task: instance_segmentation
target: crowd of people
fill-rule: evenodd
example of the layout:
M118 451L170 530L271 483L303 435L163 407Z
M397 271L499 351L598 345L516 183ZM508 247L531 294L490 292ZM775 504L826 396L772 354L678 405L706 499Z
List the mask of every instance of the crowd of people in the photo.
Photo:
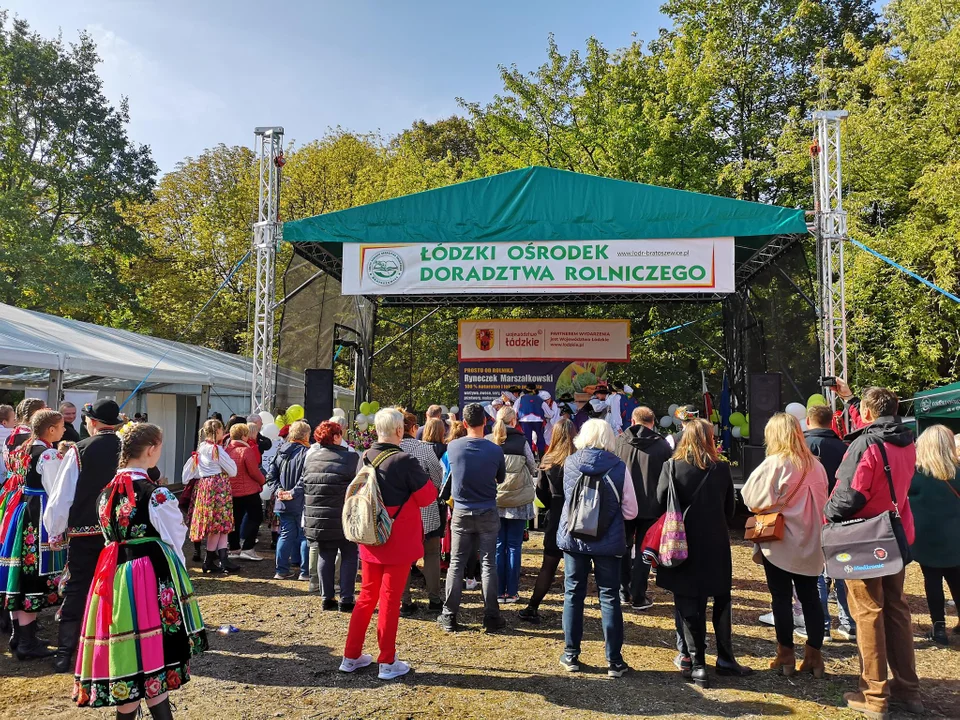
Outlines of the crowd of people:
M458 632L463 593L479 587L487 633L507 627L507 607L520 601L521 547L540 506L545 515L542 561L526 604L514 615L522 623L539 623L541 603L556 583L562 560L564 648L558 662L568 672L579 672L589 574L598 589L607 674L618 679L630 670L623 656L625 608L641 612L653 606L650 582L672 595L680 676L707 688L707 611L711 600L717 675L746 678L754 672L738 661L732 631L733 577L730 528L737 502L730 467L718 450L713 425L693 405L679 408L680 433L661 435L654 410L633 401L629 388L600 386L582 406L532 387L511 389L487 405L468 404L459 419L431 405L422 426L413 412L384 407L372 418L377 440L368 449L350 447L342 416L312 426L301 419L284 428L277 447L260 433L260 417L209 418L201 427L200 442L182 470L184 489L179 499L157 481L163 433L145 421L125 424L111 399L83 408L85 439L63 445L67 414L27 399L14 410L0 405L6 475L0 506L0 601L11 648L19 660L51 658L56 672L75 672L74 700L81 705L117 707L117 717L133 717L142 699L156 718L172 717L166 694L189 681L189 660L208 644L182 551L188 533L203 573L228 574L266 558L255 550L265 517L274 531L274 580L302 579L310 592L320 592L322 609L351 615L339 670L350 674L375 662L363 649L368 626L377 613L378 677L386 681L410 672L395 645L400 618L433 612L442 631ZM753 546L770 592L776 651L768 667L785 675L823 676L825 640L856 640L862 668L858 691L845 694L846 705L870 717L884 718L891 706L922 712L910 612L903 587L904 571L866 579L827 577L820 529L829 524L896 513L906 548L922 569L935 643L948 644L943 583L960 593L960 456L953 432L936 424L917 437L898 415L898 397L888 389L868 388L859 399L837 381L853 431L842 440L834 430L834 412L827 406L809 407L804 431L794 415L778 413L765 426L766 459L745 480L741 501L759 518L777 517L779 537ZM356 542L356 528L344 523L369 479L375 477L377 542ZM38 611L60 605L57 650L51 651L35 630ZM657 558L669 517L681 519L683 556ZM427 606L416 603L411 572L423 574ZM839 627L833 629L828 600L832 587L838 601Z

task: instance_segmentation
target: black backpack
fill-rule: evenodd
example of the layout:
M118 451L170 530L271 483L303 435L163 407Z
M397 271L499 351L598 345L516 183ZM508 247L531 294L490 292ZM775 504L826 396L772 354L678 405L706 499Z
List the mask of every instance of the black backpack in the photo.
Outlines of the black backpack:
M595 541L604 537L610 525L609 499L602 491L602 483L609 483L619 508L622 501L614 483L607 473L601 476L581 474L571 493L567 506L567 528L570 535L577 539L585 541Z

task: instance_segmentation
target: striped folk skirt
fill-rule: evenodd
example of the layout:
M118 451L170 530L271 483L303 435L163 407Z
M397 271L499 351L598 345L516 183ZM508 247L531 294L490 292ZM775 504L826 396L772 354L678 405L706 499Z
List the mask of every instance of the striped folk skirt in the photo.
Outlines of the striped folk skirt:
M103 553L110 554L112 542L102 553L98 569L98 579L104 566L108 581L112 571L112 582L98 593L98 580L94 581L88 598L77 661L73 698L79 706L101 707L121 705L138 700L149 699L178 688L190 679L190 659L208 648L204 625L188 573L171 548L157 538L142 538L128 541L113 549L115 566L111 569Z
M21 611L35 613L47 607L58 605L61 599L58 593L58 583L65 564L65 550L51 550L46 531L42 524L42 518L46 503L46 494L42 489L20 488L5 494L3 501L3 513L0 519L0 555L0 611Z

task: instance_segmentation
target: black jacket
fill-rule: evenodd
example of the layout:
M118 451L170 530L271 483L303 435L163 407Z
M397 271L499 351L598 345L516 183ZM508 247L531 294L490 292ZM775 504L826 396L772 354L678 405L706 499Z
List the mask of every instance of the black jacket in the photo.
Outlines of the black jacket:
M536 496L547 510L546 525L544 530L543 549L545 554L556 556L562 554L557 545L557 531L559 527L560 517L565 500L563 484L564 476L564 467L562 463L546 469L541 468L536 487Z
M257 444L261 457L267 451L271 449L273 444L271 439L267 437L262 434L258 434L257 440Z
M815 428L804 432L805 441L812 453L819 459L827 474L829 486L829 492L832 492L836 483L836 473L847 451L847 446L832 429Z
M360 458L355 452L340 446L315 444L307 452L304 460L303 481L305 501L304 510L304 531L308 540L324 545L337 543L343 540L342 513L347 487L356 475Z
M61 441L70 442L75 444L80 442L81 438L80 434L73 425L69 423L65 423L63 437L62 435Z
M657 496L657 489L663 465L671 456L673 452L665 438L655 431L642 425L635 425L627 428L616 440L616 453L626 465L632 477L638 505L638 519L656 519L662 512Z
M676 490L681 509L689 508L684 517L689 556L687 560L675 568L658 568L657 585L678 595L700 597L716 597L730 592L732 585L732 563L728 523L733 516L735 508L734 490L729 467L724 461L715 465L709 477L691 505L691 498L707 471L685 462L671 459L663 465L657 495L661 508L665 510L671 471L675 473Z

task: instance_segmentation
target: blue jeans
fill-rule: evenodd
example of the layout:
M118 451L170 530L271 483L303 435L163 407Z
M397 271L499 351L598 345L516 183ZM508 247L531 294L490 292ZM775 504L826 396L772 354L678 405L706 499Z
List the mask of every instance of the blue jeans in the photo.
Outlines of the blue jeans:
M856 633L856 624L850 613L849 606L847 600L846 586L844 580L832 579L836 592L838 607L839 626ZM818 579L819 596L824 616L825 629L828 634L831 627L831 619L828 607L829 590L825 576L822 572Z
M621 558L613 556L594 556L578 553L564 552L565 587L562 624L565 638L565 655L575 658L579 656L583 629L583 617L588 577L592 565L601 607L601 617L608 665L622 662L623 620L619 595Z
M498 595L518 595L519 580L522 562L522 551L523 535L528 521L523 520L500 518L500 525L497 538L496 549L498 580Z
M297 513L279 512L280 532L276 552L276 574L285 575L289 573L291 561L300 562L301 573L307 574L309 566L309 547L301 525L301 515Z

